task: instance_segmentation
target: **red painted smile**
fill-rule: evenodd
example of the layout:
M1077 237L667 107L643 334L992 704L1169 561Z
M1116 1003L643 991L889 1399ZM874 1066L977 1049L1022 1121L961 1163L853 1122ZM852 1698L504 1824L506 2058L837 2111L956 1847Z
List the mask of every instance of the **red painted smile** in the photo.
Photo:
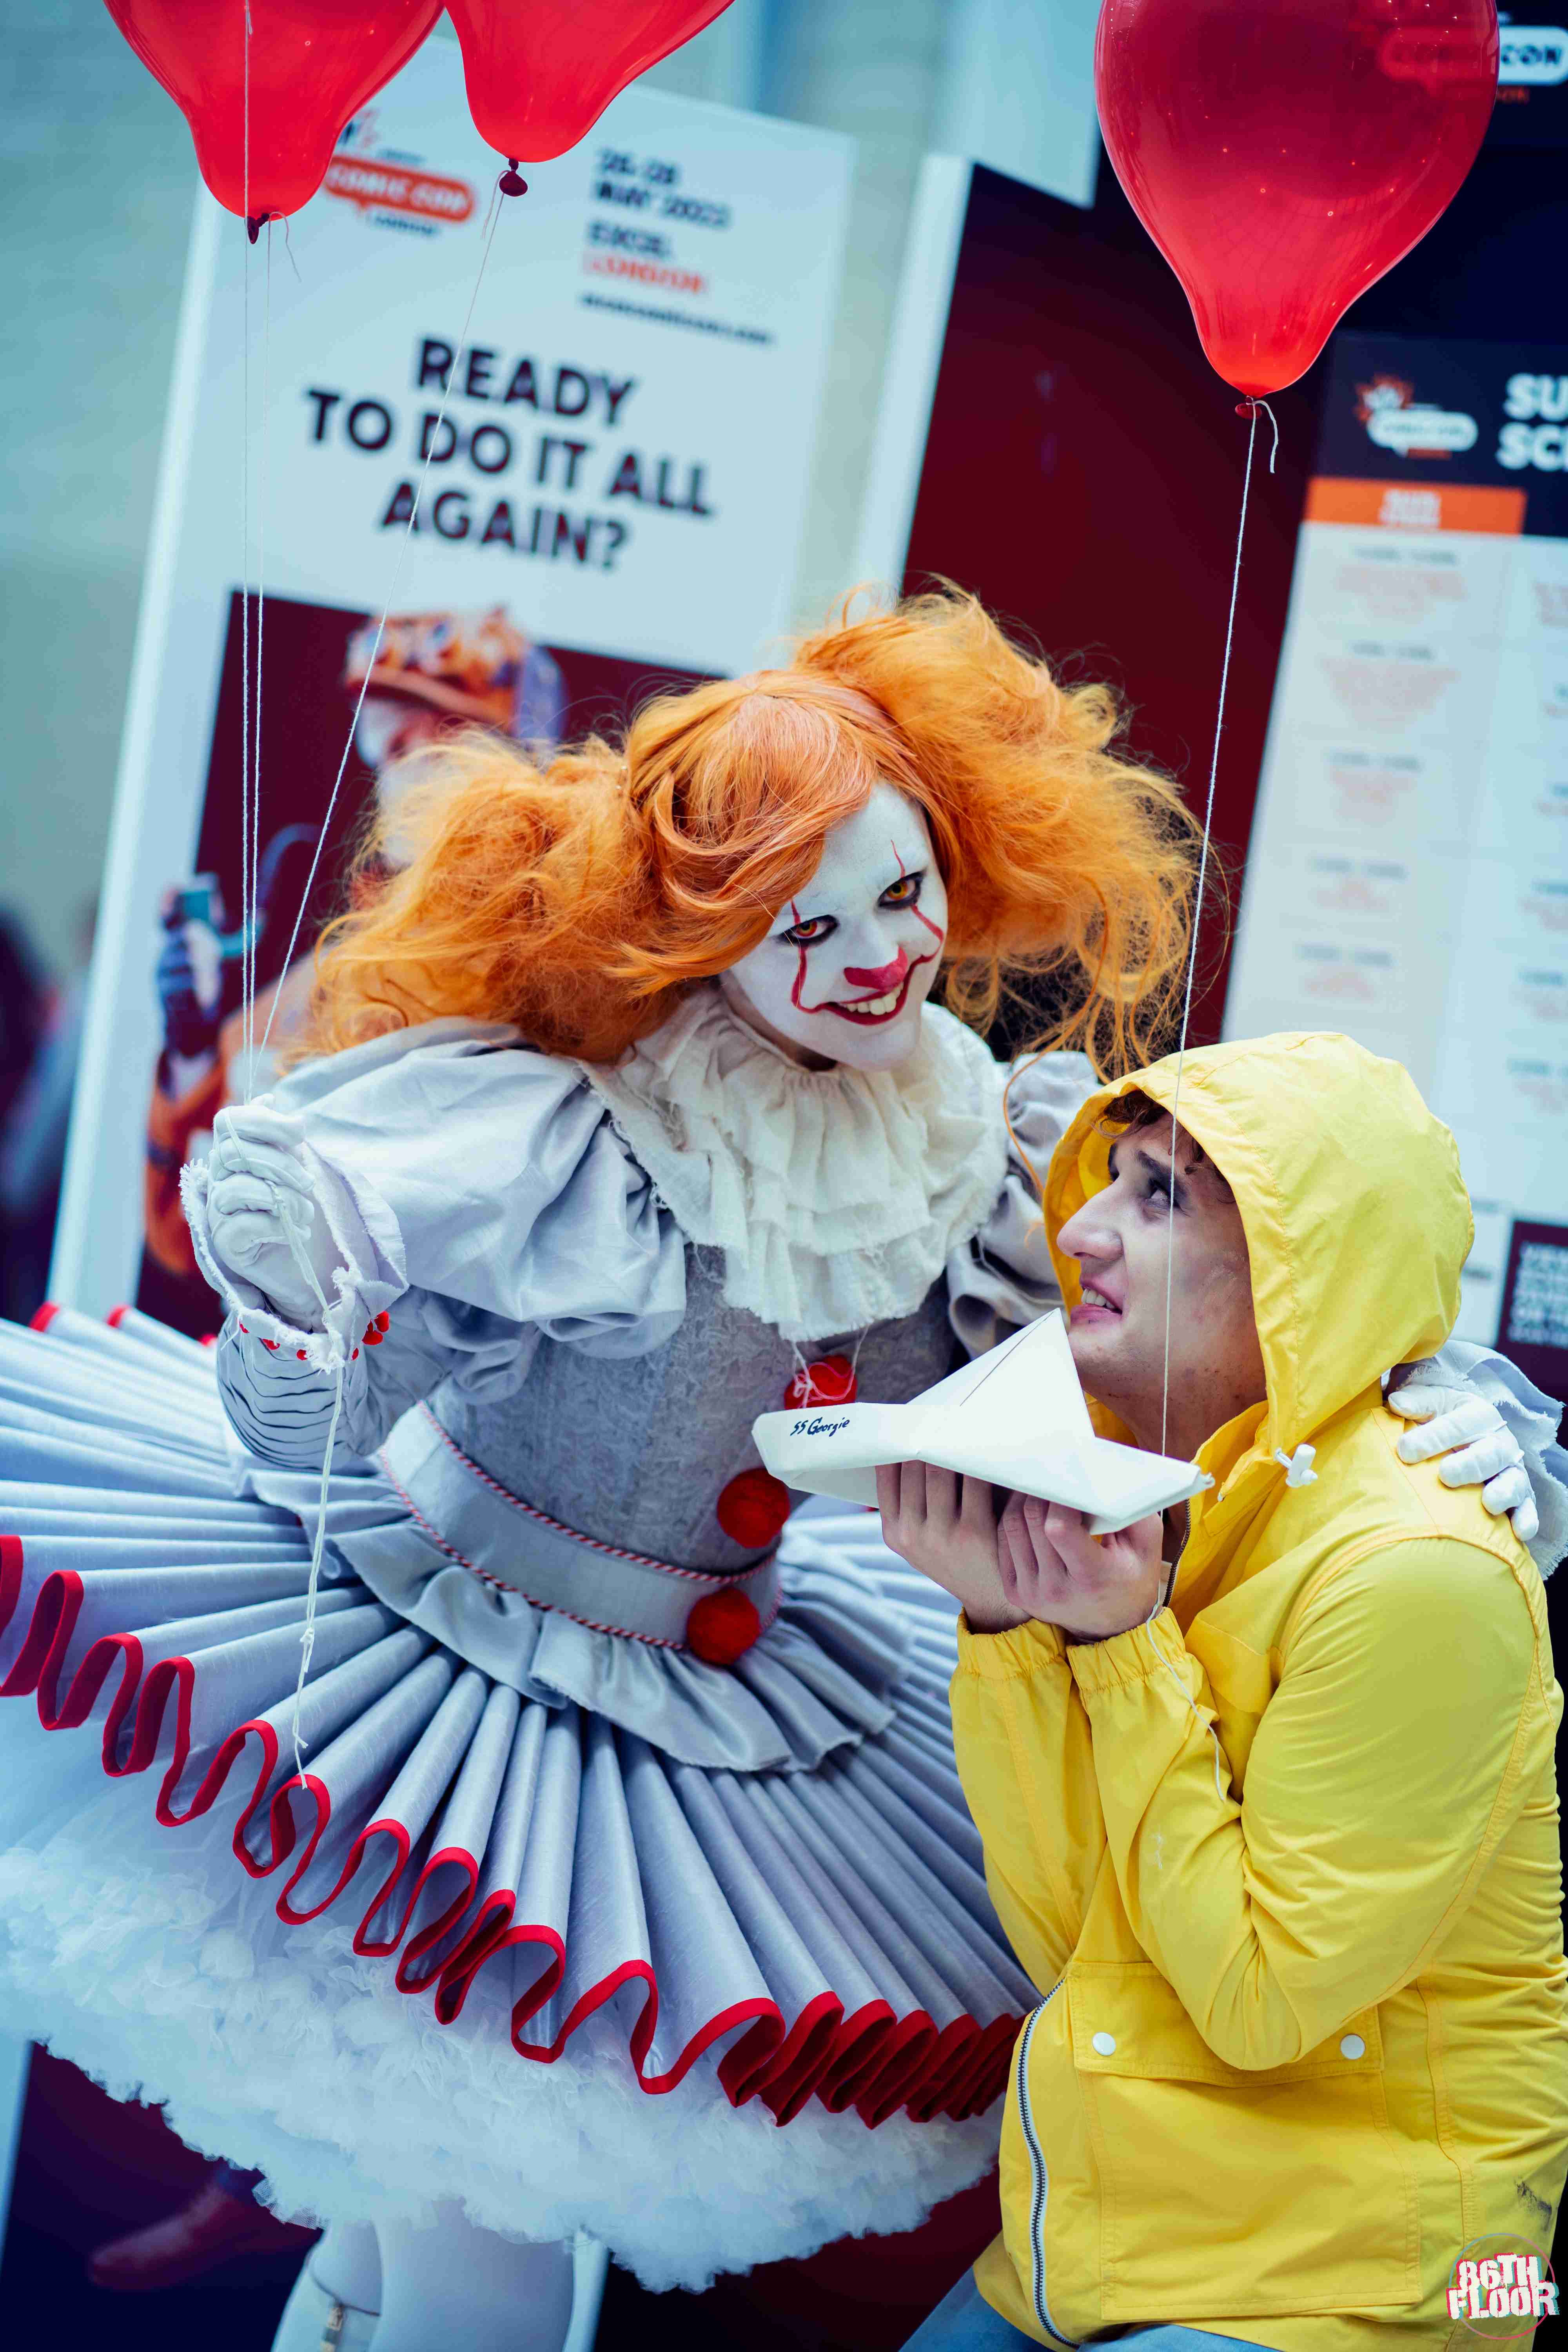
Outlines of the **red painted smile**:
M897 1019L903 1011L916 971L935 959L927 956L910 965L897 989L846 1003L830 1001L820 1009L859 1025L879 1025Z

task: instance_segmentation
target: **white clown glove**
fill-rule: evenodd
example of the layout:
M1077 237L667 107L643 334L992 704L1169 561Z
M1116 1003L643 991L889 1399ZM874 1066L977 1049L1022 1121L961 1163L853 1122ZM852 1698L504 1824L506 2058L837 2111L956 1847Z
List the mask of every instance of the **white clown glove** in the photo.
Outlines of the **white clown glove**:
M324 1328L323 1301L330 1306L336 1297L335 1275L342 1260L298 1153L304 1133L302 1121L257 1104L223 1108L214 1120L213 1145L207 1162L207 1209L211 1248L223 1268L262 1290L278 1315L301 1330Z
M1539 1532L1539 1517L1523 1452L1495 1405L1473 1388L1450 1384L1441 1378L1442 1367L1429 1360L1395 1369L1385 1398L1388 1408L1414 1424L1398 1438L1397 1451L1402 1461L1414 1463L1443 1456L1438 1476L1448 1486L1481 1486L1483 1506L1493 1516L1508 1515L1519 1541L1528 1546Z

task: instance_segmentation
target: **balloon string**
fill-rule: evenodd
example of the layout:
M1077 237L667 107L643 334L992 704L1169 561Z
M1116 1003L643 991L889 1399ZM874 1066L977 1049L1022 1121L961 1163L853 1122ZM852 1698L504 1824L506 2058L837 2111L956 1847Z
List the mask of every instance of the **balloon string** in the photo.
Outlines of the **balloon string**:
M419 507L468 335L500 215L498 209L491 218L468 302L458 343L426 446L426 453L415 489L406 528L400 542L391 583L379 618L340 761L318 835L315 849L280 969L284 973L290 968L353 744L359 720L389 616L395 602L408 551L416 525ZM280 988L270 1004L258 1051L265 1054L281 993Z
M1161 1453L1167 1452L1173 1275L1177 1121L1191 1014L1211 843L1216 781L1233 648L1242 558L1259 407L1264 409L1275 425L1275 455L1278 449L1278 426L1266 403L1254 400L1249 404L1249 429L1221 672L1215 725L1207 786L1193 927L1188 954L1172 1111L1171 1172L1167 1215L1167 1270L1165 1296Z
M1167 1213L1167 1250L1161 1453L1167 1452L1173 1272L1177 1124L1212 834L1214 805L1238 596L1242 556L1259 407L1268 414L1274 431L1269 469L1272 474L1279 446L1278 423L1266 402L1253 400L1238 412L1249 415L1249 427L1213 746L1207 788L1192 937L1189 948L1172 1111L1171 1176ZM1225 1801L1221 1746L1213 1721L1205 1720L1160 1640L1155 1621L1175 1591L1176 1569L1173 1569L1166 1591L1157 1595L1145 1622L1150 1641L1188 1709L1209 1736L1213 1748L1215 1784L1219 1800Z
M334 1381L333 1402L326 1439L316 1506L316 1523L308 1577L305 1618L300 1643L300 1654L291 1711L290 1731L297 1784L304 1787L304 1756L308 1746L301 1728L302 1704L315 1646L321 1573L326 1538L326 1520L336 1439L344 1403L346 1349L342 1336L332 1334L328 1301L309 1250L308 1238L314 1218L321 1213L319 1205L301 1202L298 1196L273 1190L273 1198L290 1255L314 1297L331 1349L331 1362Z
M1269 473L1274 475L1279 452L1279 436L1278 422L1268 401L1253 395L1237 405L1237 415L1249 415L1255 424L1257 412L1260 409L1268 415L1272 430L1272 443L1269 460Z
M500 212L490 220L457 350L430 437L395 565L350 724L344 749L317 837L316 847L280 970L284 974L291 967L300 930L353 742L369 681L401 580L406 552L416 527L418 509L485 275ZM314 1650L320 1581L333 1453L344 1402L345 1347L341 1336L333 1352L333 1403L323 1452L299 1669L292 1706L290 1731L297 1785L304 1786L304 1740L301 1721L302 1703ZM326 1299L301 1234L285 1213L285 1234L291 1253L315 1295L325 1328L331 1330ZM258 1050L265 1054L282 988L274 993Z
M331 789L317 836L314 852L279 971L282 976L291 968L300 931L353 743L369 682L401 581L422 498L481 289L500 215L497 211L489 222L460 335L416 488L409 516ZM320 1580L333 1453L344 1401L345 1348L341 1337L333 1352L334 1396L323 1453L299 1670L293 1702L290 1729L297 1782L304 1785L301 1710L314 1646ZM285 1233L291 1253L316 1296L325 1328L331 1328L325 1298L303 1240L286 1215ZM258 1052L265 1054L282 992L281 984L273 995ZM249 1055L251 1069L258 1055Z
M250 549L249 501L251 329L250 324L250 257L248 235L243 260L242 352L242 428L240 456L241 548L240 583L241 626L241 814L240 861L241 1041L247 1062L248 1088L249 1042L248 942L253 887L250 862L251 820L250 683L249 667L250 615L248 581ZM242 197L247 221L249 214L250 80L250 10L245 0L243 45Z
M268 482L268 428L272 224L269 217L266 230L260 413L260 465L258 488L255 710L252 735L254 767L249 803L250 835L248 861L250 905L244 929L242 979L246 1008L246 1058L245 1099L247 1104L254 1095L257 1054L255 1040L258 937L260 916L258 882L262 748L263 648L265 604L265 540Z

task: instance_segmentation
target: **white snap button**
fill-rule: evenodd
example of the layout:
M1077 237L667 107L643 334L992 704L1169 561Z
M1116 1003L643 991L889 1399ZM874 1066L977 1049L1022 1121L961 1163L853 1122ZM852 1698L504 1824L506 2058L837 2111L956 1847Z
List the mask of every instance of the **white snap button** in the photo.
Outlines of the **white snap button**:
M1349 2033L1341 2040L1340 2048L1342 2055L1348 2060L1358 2060L1364 2055L1366 2046L1363 2038L1354 2033Z
M1117 2046L1115 2039L1110 2033L1101 2031L1094 2033L1092 2037L1092 2047L1099 2055L1109 2056L1114 2053Z

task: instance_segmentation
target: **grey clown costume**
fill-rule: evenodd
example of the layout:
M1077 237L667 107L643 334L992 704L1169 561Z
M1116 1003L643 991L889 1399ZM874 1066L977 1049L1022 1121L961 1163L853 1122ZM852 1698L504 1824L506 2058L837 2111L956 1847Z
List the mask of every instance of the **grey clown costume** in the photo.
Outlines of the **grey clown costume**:
M754 1416L851 1374L860 1394L905 1399L1055 1297L1033 1186L1006 1142L1000 1067L971 1032L928 1007L920 1053L896 1075L800 1069L702 988L613 1071L532 1053L508 1029L438 1021L300 1067L268 1099L304 1119L307 1165L350 1276L322 1332L291 1329L211 1257L198 1167L187 1200L198 1255L231 1308L215 1351L126 1316L112 1331L62 1311L42 1333L1 1333L0 1688L38 1708L0 1707L0 1980L16 2018L119 2088L161 2099L186 2137L263 2170L281 2208L337 2218L416 2215L455 2195L480 2224L545 2238L588 2227L651 2284L689 2283L864 2228L904 2228L990 2164L1011 2041L1034 1996L996 1924L952 1765L945 1697L955 1643L950 1605L880 1546L868 1515L783 1517L749 1437ZM299 1784L289 1730L337 1342L347 1359ZM1013 1085L1011 1124L1038 1166L1092 1080L1080 1056L1056 1055Z

